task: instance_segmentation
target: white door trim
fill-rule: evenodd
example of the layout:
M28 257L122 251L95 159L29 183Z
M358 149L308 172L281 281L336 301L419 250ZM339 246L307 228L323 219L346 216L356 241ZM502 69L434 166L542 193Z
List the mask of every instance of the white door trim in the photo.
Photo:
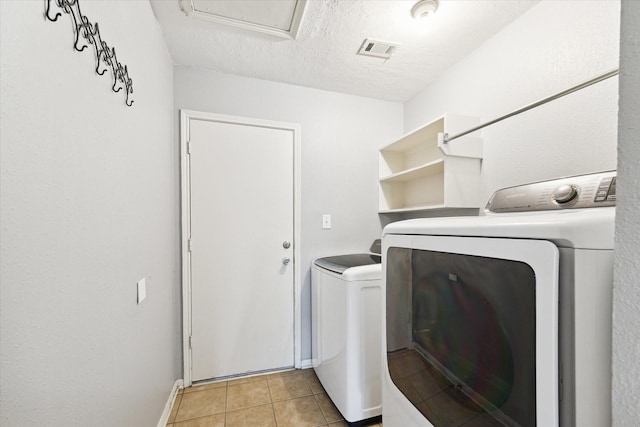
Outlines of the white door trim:
M281 122L185 110L180 110L180 151L181 173L181 251L183 330L183 373L184 387L189 387L192 383L192 365L190 339L192 332L191 292L191 264L189 246L189 239L191 235L190 213L189 158L188 148L190 120L200 120L224 123L254 126L292 131L294 140L294 240L294 257L293 261L294 271L294 363L295 368L301 368L301 288L300 243L301 239L300 214L301 210L300 173L301 157L300 153L301 129L299 124Z

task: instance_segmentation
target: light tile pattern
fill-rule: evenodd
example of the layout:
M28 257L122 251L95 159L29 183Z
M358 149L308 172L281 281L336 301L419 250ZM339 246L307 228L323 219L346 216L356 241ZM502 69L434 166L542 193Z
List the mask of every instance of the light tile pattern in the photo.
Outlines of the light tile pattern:
M172 409L167 426L176 427L346 427L347 423L326 393L312 369L281 372L190 387L179 392ZM370 427L382 427L382 424L374 424Z

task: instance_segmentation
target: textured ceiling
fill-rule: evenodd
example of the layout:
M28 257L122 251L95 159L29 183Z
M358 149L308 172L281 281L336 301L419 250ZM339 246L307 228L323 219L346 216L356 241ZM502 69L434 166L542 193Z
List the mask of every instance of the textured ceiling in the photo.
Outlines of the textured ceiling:
M162 29L166 42L175 64L213 70L220 72L393 101L406 101L415 95L448 67L472 51L535 4L538 0L441 0L437 13L423 26L411 18L410 11L416 1L388 0L308 0L306 9L297 39L289 40L188 17L181 11L178 0L150 0ZM355 55L365 38L398 43L399 47L389 60Z

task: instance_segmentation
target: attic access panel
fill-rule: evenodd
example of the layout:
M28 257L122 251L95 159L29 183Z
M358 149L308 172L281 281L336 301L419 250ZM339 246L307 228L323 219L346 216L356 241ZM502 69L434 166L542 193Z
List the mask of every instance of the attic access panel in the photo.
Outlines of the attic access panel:
M181 7L187 16L198 18L251 31L269 34L284 38L295 39L299 30L307 0L263 0L259 1L243 0L179 0Z

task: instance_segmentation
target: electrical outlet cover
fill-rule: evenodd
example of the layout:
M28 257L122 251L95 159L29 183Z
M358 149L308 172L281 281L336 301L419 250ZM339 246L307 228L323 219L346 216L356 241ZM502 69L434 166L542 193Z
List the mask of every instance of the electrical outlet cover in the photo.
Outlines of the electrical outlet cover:
M137 297L138 295L137 302L139 304L143 302L143 301L146 297L146 278L143 278L137 282Z

